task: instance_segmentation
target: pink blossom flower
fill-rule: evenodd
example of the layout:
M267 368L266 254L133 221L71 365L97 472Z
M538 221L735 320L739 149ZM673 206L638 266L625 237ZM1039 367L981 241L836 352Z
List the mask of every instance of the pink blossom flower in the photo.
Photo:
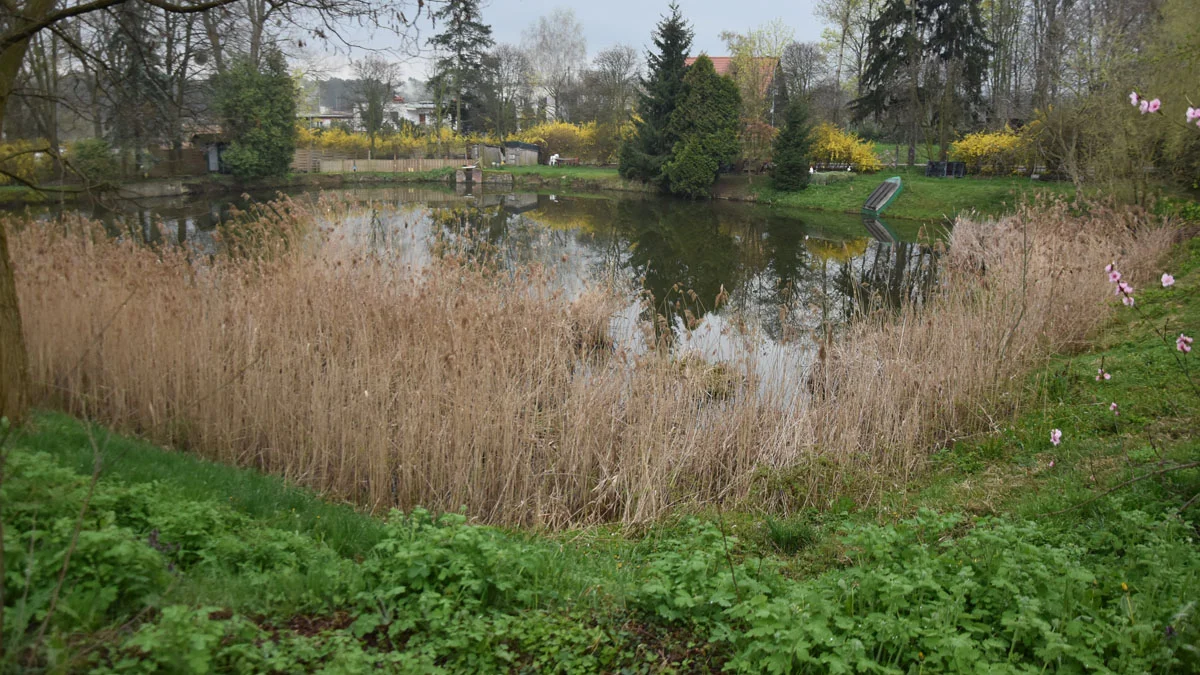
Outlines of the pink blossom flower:
M1115 267L1115 262L1111 262L1110 264L1106 265L1105 270L1106 273L1110 273L1114 271Z
M1149 102L1148 107L1148 112L1153 113L1158 112L1161 106L1161 103L1159 99L1155 98Z
M1200 119L1200 109L1188 107L1186 114L1187 123L1191 123L1199 119Z
M1095 378L1096 381L1107 380L1111 379L1111 374L1106 372L1101 368L1100 368Z
M1141 114L1146 114L1149 110L1149 102L1143 99L1139 104L1139 110Z
M1175 342L1178 350L1184 353L1190 353L1194 339L1181 333Z
M1133 106L1136 107L1138 106L1140 98L1136 92L1132 92L1129 96L1130 101Z
M1161 283L1164 288L1172 286L1175 282L1174 277L1168 273L1164 273L1161 278Z
M1120 272L1115 269L1109 272L1109 279L1110 283L1116 283L1120 281L1121 277Z
M1115 402L1110 403L1110 410L1113 412L1114 416L1119 416L1119 405Z
M1115 294L1121 295L1119 294L1129 295L1133 293L1133 287L1129 284L1123 281L1118 283L1117 289Z
M1122 298L1123 304L1130 307L1134 306L1135 302L1134 297L1127 295Z
M1049 468L1054 468L1055 464L1056 464L1055 460L1052 459L1049 463Z
M1052 444L1056 446L1060 444L1062 437L1062 433L1060 429L1055 428L1051 431L1050 438Z

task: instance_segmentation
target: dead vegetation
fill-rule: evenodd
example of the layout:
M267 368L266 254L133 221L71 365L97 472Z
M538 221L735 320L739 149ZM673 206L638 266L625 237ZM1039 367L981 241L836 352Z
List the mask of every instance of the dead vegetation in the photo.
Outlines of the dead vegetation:
M314 212L282 201L243 224L228 256L199 260L180 249L156 249L110 238L84 223L8 223L34 379L41 404L88 412L119 428L217 460L259 468L375 509L425 507L466 512L483 522L559 526L653 519L672 506L754 499L784 510L848 495L862 503L919 471L932 446L1010 418L1020 377L1052 352L1077 348L1105 318L1113 299L1102 269L1110 260L1149 279L1171 233L1140 213L1097 207L1080 217L1060 203L1026 207L999 222L961 221L951 235L940 285L924 303L862 317L833 342L811 384L817 394L785 407L756 393L753 378L721 378L721 396L714 396L710 369L681 366L655 349L636 356L616 348L604 330L620 299L596 290L569 304L541 268L498 275L455 256L419 270L313 226Z

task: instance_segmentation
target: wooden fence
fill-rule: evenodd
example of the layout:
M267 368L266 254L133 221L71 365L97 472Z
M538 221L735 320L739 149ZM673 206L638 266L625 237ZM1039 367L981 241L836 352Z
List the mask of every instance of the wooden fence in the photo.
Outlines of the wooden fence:
M320 160L318 171L323 173L344 172L389 172L394 173L431 171L448 168L461 168L464 164L464 160L460 159L376 159L372 160L358 159L340 159L336 160Z
M399 173L431 171L448 168L458 168L471 162L462 158L440 159L369 159L354 158L353 155L323 151L311 151L307 149L296 149L291 166L292 171L309 173L366 172L382 172Z

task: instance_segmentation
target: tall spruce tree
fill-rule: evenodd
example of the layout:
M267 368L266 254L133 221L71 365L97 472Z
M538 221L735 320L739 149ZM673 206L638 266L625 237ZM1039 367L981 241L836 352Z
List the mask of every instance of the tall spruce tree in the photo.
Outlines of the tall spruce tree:
M639 119L636 123L634 136L622 145L619 154L619 169L622 176L632 180L663 182L662 168L669 158L678 138L669 129L671 117L684 95L684 77L687 70L686 60L693 38L693 32L682 16L678 3L672 2L669 7L671 13L659 22L653 39L657 52L647 51L648 74L642 81L642 90L637 107Z
M673 193L691 197L707 197L721 167L733 161L740 151L738 135L741 125L741 98L737 84L730 78L717 75L712 61L702 54L687 71L684 81L684 95L668 121L667 134L677 140L662 170L668 189Z
M773 176L774 186L777 190L790 191L800 190L808 187L810 176L809 171L811 159L811 128L807 108L800 98L788 104L785 123L775 140L773 151L775 167Z
M910 162L914 156L918 136L923 134L928 142L937 141L944 159L950 142L964 122L972 121L982 107L982 89L992 48L986 37L979 0L888 0L869 30L869 56L861 82L863 95L852 103L857 119L874 116L903 130L908 137Z
M428 40L428 44L438 50L439 56L435 62L435 71L430 87L439 100L439 125L444 95L448 94L454 97L454 118L456 131L463 131L463 105L466 100L469 106L478 106L480 83L482 77L484 57L494 44L490 25L483 23L480 0L447 0L446 4L432 15L441 24L442 32Z

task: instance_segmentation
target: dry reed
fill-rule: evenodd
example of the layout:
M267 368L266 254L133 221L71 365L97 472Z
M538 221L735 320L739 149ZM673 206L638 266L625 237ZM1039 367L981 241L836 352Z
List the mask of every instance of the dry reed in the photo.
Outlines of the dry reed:
M1170 234L1135 212L1099 208L1075 217L1062 204L1027 207L999 222L962 220L952 234L941 286L922 304L865 317L847 329L812 375L814 395L787 409L755 393L754 382L736 382L727 398L710 398L705 378L656 351L637 357L613 349L604 332L616 305L613 295L596 291L568 304L542 269L499 275L454 258L418 270L363 251L358 243L312 231L313 213L284 200L242 226L234 254L196 263L184 249L154 249L104 237L79 222L14 226L12 247L34 381L42 404L87 410L116 427L220 461L259 468L373 509L425 507L466 511L481 522L558 526L653 519L671 506L755 498L782 508L824 503L850 490L861 501L915 473L933 446L1010 415L1018 377L1053 351L1078 347L1105 318L1112 299L1101 269L1111 259L1147 279Z

